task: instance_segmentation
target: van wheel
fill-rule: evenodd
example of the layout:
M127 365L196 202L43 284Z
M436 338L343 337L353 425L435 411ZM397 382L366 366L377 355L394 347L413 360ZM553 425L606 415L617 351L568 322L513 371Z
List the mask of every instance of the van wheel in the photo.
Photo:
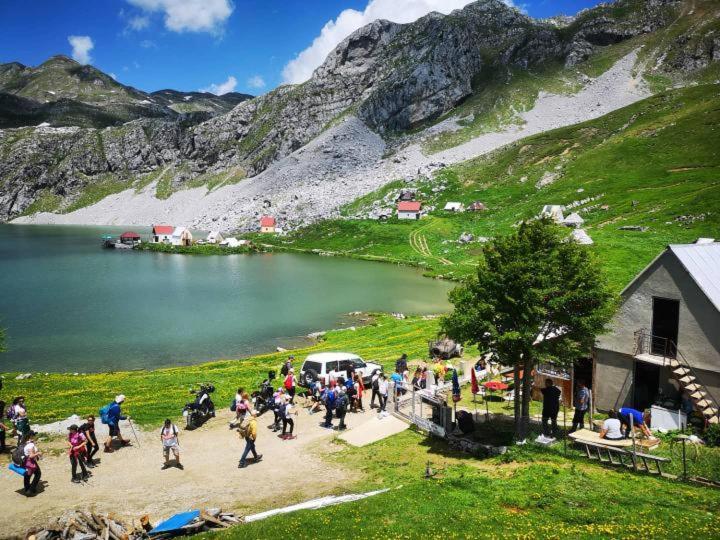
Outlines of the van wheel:
M318 375L316 371L312 369L310 369L305 372L304 377L304 384L307 388L318 380Z

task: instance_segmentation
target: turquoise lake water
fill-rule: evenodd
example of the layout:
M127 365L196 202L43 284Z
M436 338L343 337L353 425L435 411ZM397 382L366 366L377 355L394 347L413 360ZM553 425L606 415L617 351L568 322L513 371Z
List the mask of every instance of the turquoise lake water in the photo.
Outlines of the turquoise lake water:
M295 254L266 254L219 256L188 256L101 249L100 235L109 232L117 234L121 229L104 227L34 226L0 225L0 327L7 329L7 352L0 355L0 371L89 372L180 365L222 358L234 358L293 344L310 332L340 327L346 314L353 311L394 311L417 314L446 312L450 284L422 277L416 270L386 264ZM146 234L149 230L133 228L137 233Z

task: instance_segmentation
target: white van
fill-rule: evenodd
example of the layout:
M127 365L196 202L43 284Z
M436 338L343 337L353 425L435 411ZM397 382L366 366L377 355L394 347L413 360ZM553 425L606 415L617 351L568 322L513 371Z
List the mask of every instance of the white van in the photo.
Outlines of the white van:
M346 377L348 368L352 367L356 373L362 376L364 383L369 384L371 378L374 371L382 371L382 366L374 363L367 363L360 357L354 354L339 352L328 352L324 353L318 353L309 355L304 361L299 374L299 381L301 385L308 387L313 383L319 379L325 384L332 378Z

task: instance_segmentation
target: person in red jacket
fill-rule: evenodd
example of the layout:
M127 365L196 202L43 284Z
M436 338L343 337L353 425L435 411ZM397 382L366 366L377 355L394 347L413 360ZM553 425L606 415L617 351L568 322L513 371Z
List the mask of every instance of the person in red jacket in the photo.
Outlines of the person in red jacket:
M72 483L78 483L85 480L90 476L85 464L86 461L87 444L85 435L80 431L77 425L74 424L68 427L69 432L68 436L69 454L72 472ZM79 464L82 473L80 477L77 473L77 468Z

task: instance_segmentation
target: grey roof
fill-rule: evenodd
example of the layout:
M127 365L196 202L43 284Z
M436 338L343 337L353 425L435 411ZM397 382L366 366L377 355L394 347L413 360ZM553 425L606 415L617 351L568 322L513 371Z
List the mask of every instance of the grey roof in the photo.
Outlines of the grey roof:
M672 244L667 247L677 258L703 292L720 312L720 242L700 244Z

